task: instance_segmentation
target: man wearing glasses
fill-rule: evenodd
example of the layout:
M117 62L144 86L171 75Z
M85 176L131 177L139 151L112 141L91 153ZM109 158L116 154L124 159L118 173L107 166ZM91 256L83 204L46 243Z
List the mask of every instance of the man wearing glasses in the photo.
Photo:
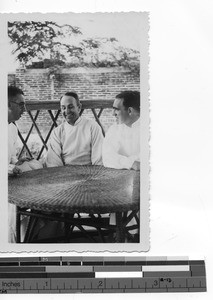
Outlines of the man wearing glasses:
M21 172L21 170L17 164L18 160L16 156L16 144L18 136L18 131L16 125L13 123L19 119L25 110L25 104L23 94L24 96L23 91L18 88L13 86L9 86L8 89L8 173L9 175L22 173Z
M21 117L25 110L24 94L22 90L14 86L9 86L8 89L8 176L16 176L21 173L26 171L30 171L34 169L43 168L42 164L38 161L34 159L28 158L23 158L18 160L16 156L16 150L17 146L16 145L18 137L18 130L15 124L15 122ZM15 205L9 203L8 209L9 223L9 237L8 235L9 242L15 242L16 238L15 232L16 224L15 225L16 220L16 216ZM24 220L22 220L22 230L25 231L26 227L24 224Z
M34 169L38 169L43 167L41 163L35 159L29 158L22 158L18 160L16 156L16 152L18 135L18 130L15 124L15 122L21 117L25 110L24 94L22 90L14 86L9 86L8 89L8 175L16 175L22 172L30 171Z

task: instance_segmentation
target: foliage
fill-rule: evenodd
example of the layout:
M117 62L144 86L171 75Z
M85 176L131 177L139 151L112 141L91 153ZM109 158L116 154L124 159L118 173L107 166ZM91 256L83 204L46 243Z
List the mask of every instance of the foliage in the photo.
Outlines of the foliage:
M8 35L11 41L11 44L15 46L15 48L12 53L16 55L16 59L21 63L25 65L30 64L34 58L38 58L40 60L44 59L45 55L52 59L65 61L65 57L62 51L76 51L76 47L71 46L67 43L63 42L63 39L72 37L70 36L81 34L79 27L74 27L70 25L65 25L61 26L53 22L46 21L44 22L38 22L28 21L24 22L16 21L14 22L8 22Z
M79 66L98 67L116 67L121 66L139 70L139 51L128 48L121 46L119 42L114 38L98 38L94 39L90 38L89 39L85 39L80 43L81 51L80 55L77 57L72 57L70 64L70 66L76 66L81 65Z
M69 25L60 26L54 22L29 22L8 22L8 34L11 40L11 42L15 47L13 54L15 54L18 61L28 67L50 68L52 71L59 69L54 67L114 67L121 66L130 68L133 71L138 73L140 68L139 60L139 51L124 47L114 38L89 38L81 40L76 45L74 38L69 38L81 34L80 28ZM36 62L32 62L35 58L40 61Z

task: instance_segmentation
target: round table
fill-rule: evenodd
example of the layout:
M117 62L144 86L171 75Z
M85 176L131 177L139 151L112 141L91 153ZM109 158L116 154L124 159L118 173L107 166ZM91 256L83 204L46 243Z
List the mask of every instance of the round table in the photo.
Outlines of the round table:
M35 210L45 214L50 213L54 214L63 213L71 215L77 213L97 214L116 213L117 241L123 241L124 237L124 219L122 219L122 213L126 213L130 211L135 213L139 211L140 189L140 173L132 170L120 170L108 168L101 166L73 166L68 166L47 168L26 172L14 177L9 177L8 184L8 197L9 202L17 206L18 214L30 214L29 210L33 211ZM20 234L20 221L18 218L17 225L17 238Z

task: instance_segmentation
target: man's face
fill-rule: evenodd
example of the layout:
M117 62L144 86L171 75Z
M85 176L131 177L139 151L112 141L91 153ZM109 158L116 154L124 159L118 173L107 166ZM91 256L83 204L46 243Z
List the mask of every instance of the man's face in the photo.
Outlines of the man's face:
M63 96L60 103L61 107L61 111L64 117L69 124L74 125L75 121L79 118L80 110L81 110L81 106L78 106L74 97L70 96Z
M115 116L117 124L128 124L129 120L129 115L128 111L123 105L123 99L115 99L114 103L113 104L113 108L114 110L113 115Z
M25 109L25 105L24 98L22 94L19 94L17 95L11 99L10 103L10 107L9 108L12 121L17 121L21 116L24 113Z

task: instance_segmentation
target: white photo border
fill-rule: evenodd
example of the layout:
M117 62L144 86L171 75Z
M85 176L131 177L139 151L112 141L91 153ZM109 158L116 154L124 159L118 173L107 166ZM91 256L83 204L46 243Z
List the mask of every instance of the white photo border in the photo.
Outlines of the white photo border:
M141 103L141 168L140 175L141 181L140 204L140 243L126 243L102 244L98 243L90 244L33 244L12 244L7 242L8 235L6 230L8 217L7 213L8 207L7 202L8 196L7 167L7 146L3 149L0 161L2 167L2 171L0 175L1 188L0 215L0 234L1 238L0 253L9 252L49 252L83 252L87 251L96 252L108 251L113 252L135 252L148 251L150 246L149 203L149 173L150 169L149 162L149 141L150 137L149 126L150 121L149 116L149 34L149 16L148 12L129 12L120 14L132 14L134 18L135 13L141 15L141 33L139 37L141 42L140 51L141 55L140 68L140 81ZM2 69L0 82L2 94L2 100L0 103L0 113L1 111L0 125L2 129L2 139L7 143L7 89L8 81L7 83L8 68L7 63L9 55L8 47L7 24L8 20L49 20L56 21L64 16L64 13L51 13L43 14L37 13L27 14L19 13L17 14L2 14L0 24L0 35L1 53L0 57L1 71ZM89 13L95 16L100 13ZM102 14L112 14L110 13L101 13ZM74 13L66 13L71 15ZM87 13L82 13L86 15Z

